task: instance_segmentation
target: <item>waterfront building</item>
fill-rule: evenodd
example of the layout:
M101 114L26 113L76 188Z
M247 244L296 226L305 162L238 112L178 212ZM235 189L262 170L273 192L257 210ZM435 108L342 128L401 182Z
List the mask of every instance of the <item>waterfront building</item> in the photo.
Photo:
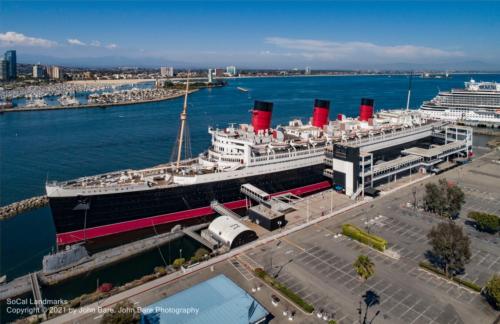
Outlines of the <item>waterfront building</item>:
M226 73L230 75L231 76L235 76L237 74L236 71L236 67L234 66L227 66L226 69Z
M14 50L8 50L10 51L6 51L4 55L4 59L8 62L7 73L7 78L10 80L15 80L17 77L17 64L16 51Z
M46 76L46 68L43 66L39 64L35 64L34 66L33 64L33 71L32 69L33 78L45 78Z
M248 293L231 280L224 275L219 275L157 302L142 309L141 314L141 323L146 324L156 323L160 324L171 323L179 323L180 316L182 317L182 323L191 324L211 323L228 324L241 324L268 323L270 313L256 300ZM172 310L182 310L182 316Z
M162 66L160 69L161 76L164 77L173 77L174 75L174 68L172 67L168 67Z
M6 60L2 60L4 59L0 60L0 80L4 81L8 80L8 74L9 62Z
M224 73L225 73L224 69L220 68L216 68L214 71L215 77L224 77Z
M311 73L311 69L308 65L305 69L305 73L306 75L310 75Z
M49 78L52 79L60 79L61 77L60 68L57 66L51 66L47 68L47 73Z

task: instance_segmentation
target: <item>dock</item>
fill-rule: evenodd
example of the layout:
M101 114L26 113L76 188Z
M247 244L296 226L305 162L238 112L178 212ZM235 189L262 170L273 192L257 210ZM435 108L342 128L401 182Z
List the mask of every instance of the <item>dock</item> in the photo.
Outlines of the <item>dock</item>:
M93 254L89 261L74 266L68 269L48 275L45 275L41 270L37 272L25 275L17 278L0 286L0 301L26 294L32 292L36 300L39 293L38 281L43 285L54 285L79 276L91 271L106 267L119 262L156 248L169 242L181 238L186 234L182 231L177 231L172 233L166 233L144 239ZM36 276L37 281L34 281L34 276Z
M207 228L209 225L209 223L205 223L203 224L197 225L186 228L182 230L186 235L197 241L206 247L213 251L216 249L216 244L210 242L197 233L199 230Z

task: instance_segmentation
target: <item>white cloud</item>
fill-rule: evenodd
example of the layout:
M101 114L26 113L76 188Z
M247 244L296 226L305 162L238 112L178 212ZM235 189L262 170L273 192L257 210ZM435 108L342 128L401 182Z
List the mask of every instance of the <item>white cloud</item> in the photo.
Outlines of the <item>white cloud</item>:
M57 42L45 39L26 36L25 34L9 31L4 33L0 33L0 45L13 45L28 46L49 47L57 46Z
M86 43L83 42L75 38L71 38L73 39L67 39L68 44L71 45L86 46Z
M117 44L111 43L106 46L108 49L114 49L118 47Z
M422 59L451 58L466 56L462 51L448 51L435 48L411 45L405 45L385 46L367 42L339 42L310 39L300 39L277 37L267 37L264 42L288 50L294 50L294 55L303 57L307 59L316 59L333 61L340 60L353 60L362 59L366 60L405 59L417 60Z
M99 47L101 46L101 42L96 40L93 40L90 44L90 45L95 47Z

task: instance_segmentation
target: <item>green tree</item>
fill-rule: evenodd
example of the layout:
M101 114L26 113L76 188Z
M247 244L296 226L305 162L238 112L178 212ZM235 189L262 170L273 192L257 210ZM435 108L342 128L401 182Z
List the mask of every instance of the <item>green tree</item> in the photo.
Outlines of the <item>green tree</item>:
M353 265L358 275L365 281L369 279L374 274L375 270L375 266L368 256L363 255L359 255L354 264Z
M118 303L112 309L105 313L101 321L102 324L132 324L139 323L140 319L140 312L130 301L126 300Z
M495 215L486 213L471 211L468 215L468 217L472 219L476 222L478 230L493 233L497 232L500 228L500 217L499 217Z
M359 255L355 262L354 262L353 266L360 278L362 278L365 284L368 279L374 275L375 271L375 265L368 256L363 255ZM369 305L366 303L366 308L364 316L361 322L362 305L362 299L359 303L358 313L360 318L359 319L360 323L362 322L364 324L367 322L368 309Z
M496 274L494 274L490 280L489 280L484 288L484 294L487 300L492 304L495 309L500 309L500 275Z
M448 277L452 276L459 271L464 269L465 264L469 262L471 257L470 246L470 240L461 227L450 221L439 224L433 227L427 236L432 249L432 254L435 259L433 263L437 263L443 270Z
M438 184L432 183L425 184L424 207L428 210L441 216L451 218L458 214L465 202L465 195L460 187L447 181L446 179L440 179Z

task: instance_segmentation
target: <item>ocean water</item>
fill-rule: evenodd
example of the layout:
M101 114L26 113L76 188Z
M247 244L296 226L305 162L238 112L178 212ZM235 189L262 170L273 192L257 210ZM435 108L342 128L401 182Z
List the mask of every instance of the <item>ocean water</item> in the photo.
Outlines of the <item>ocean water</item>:
M0 205L37 195L43 195L45 180L62 180L127 168L142 168L169 161L178 129L178 120L182 105L182 98L164 102L99 109L48 111L0 114ZM292 118L301 118L304 122L311 116L313 100L318 98L331 100L331 119L340 113L350 116L357 116L360 99L366 97L375 99L375 109L401 108L406 105L408 78L404 76L347 76L335 77L250 78L229 80L229 85L223 88L203 89L189 97L188 116L193 155L198 154L208 146L210 139L207 133L208 126L224 127L229 123L240 123L249 122L253 99L274 101L273 125L286 123ZM43 255L51 251L55 245L55 232L48 208L25 213L0 224L0 275L6 274L12 278L40 268ZM500 80L499 75L455 75L450 79L413 79L411 107L416 108L425 100L433 98L439 89L444 90L454 87L462 87L464 82L473 77L477 80ZM243 87L249 89L248 93L239 92L235 87Z

